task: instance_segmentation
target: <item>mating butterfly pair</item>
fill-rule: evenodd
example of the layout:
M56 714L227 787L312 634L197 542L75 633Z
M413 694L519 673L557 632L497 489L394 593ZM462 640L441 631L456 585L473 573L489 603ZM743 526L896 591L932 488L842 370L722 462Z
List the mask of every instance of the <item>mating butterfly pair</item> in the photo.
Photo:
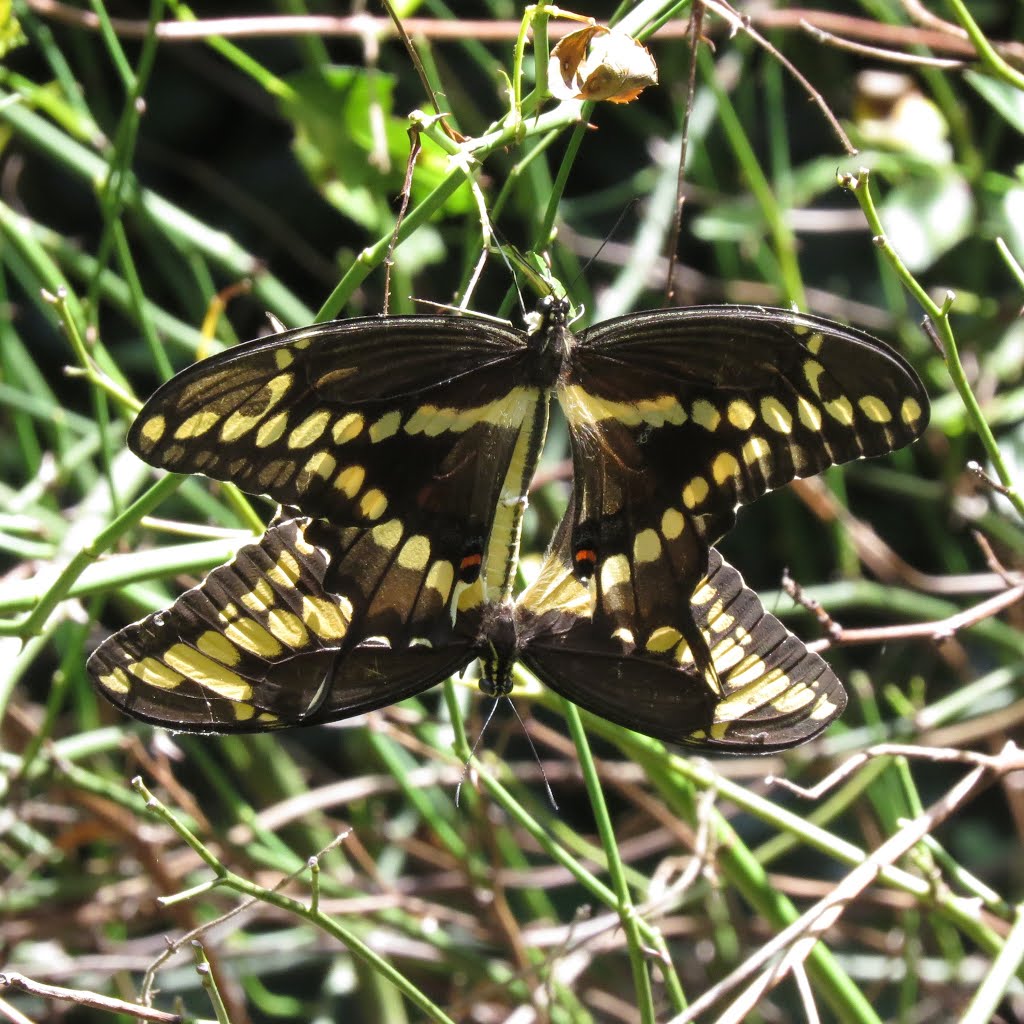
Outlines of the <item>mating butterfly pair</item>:
M472 318L417 316L363 318L313 326L243 345L188 368L156 392L130 429L129 445L149 463L178 472L199 472L272 497L285 507L265 535L166 609L118 632L99 647L87 665L101 692L128 714L176 729L204 732L254 731L342 719L418 693L479 657L484 691L507 694L517 658L556 692L608 719L664 740L734 751L781 749L809 739L843 710L846 693L828 666L785 629L711 546L734 524L736 509L774 487L841 462L891 451L916 439L928 421L923 385L905 360L868 335L819 318L773 308L716 306L650 311L613 319L576 335L567 327L567 302L547 298L532 334ZM553 394L567 421L573 457L574 494L536 580L512 601L525 496L540 457Z

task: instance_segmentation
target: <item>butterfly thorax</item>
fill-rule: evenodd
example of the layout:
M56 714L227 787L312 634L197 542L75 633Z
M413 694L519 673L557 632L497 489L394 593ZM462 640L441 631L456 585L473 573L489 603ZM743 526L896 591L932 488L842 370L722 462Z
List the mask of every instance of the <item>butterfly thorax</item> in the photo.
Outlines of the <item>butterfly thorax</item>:
M521 649L521 643L515 606L511 601L503 601L488 607L485 611L473 649L480 661L482 670L479 686L482 692L489 696L507 696L513 688L511 673Z
M536 308L537 319L535 328L528 336L528 343L534 357L531 363L532 379L528 382L546 391L551 391L559 381L567 364L576 339L567 324L570 308L568 300L546 295L538 301Z

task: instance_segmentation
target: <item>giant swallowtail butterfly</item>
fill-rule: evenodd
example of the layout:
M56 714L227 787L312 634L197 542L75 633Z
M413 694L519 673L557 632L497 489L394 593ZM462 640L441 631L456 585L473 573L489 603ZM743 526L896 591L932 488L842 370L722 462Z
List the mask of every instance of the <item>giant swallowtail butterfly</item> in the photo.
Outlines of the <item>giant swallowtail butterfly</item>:
M232 481L296 510L169 609L117 633L96 651L88 665L101 690L129 713L173 727L205 731L248 730L343 718L420 691L480 654L485 688L504 691L516 656L561 693L602 715L665 739L761 749L791 745L811 735L841 709L844 699L836 678L770 615L710 546L733 524L736 508L777 485L850 459L892 451L918 436L927 421L927 401L919 379L899 356L868 335L813 316L759 307L700 307L633 313L574 335L566 325L567 303L542 299L539 329L527 334L487 321L441 317L378 317L318 325L244 345L191 367L155 392L128 434L130 447L153 465ZM564 411L572 447L575 495L537 582L511 603L524 499L544 442L551 394Z

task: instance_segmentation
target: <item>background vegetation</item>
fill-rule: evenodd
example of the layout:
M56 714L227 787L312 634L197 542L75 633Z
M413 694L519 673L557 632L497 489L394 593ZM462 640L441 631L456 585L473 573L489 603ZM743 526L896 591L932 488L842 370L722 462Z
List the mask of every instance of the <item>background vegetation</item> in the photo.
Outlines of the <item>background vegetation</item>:
M0 0L0 477L1 936L2 1020L128 1021L99 1000L151 995L153 1020L308 1021L668 1021L720 984L698 1020L1024 1021L1020 762L1010 740L1022 719L1021 498L1001 495L967 465L1010 484L1024 445L1024 274L1021 46L1024 12L1018 5L870 1L754 11L746 27L708 3L691 115L676 301L790 303L870 329L914 361L935 398L930 431L913 449L778 493L746 511L723 547L772 609L810 639L822 628L778 588L785 567L843 628L875 631L822 644L852 693L850 709L825 737L784 757L703 762L575 712L533 686L516 700L561 808L551 809L519 724L501 711L457 808L455 737L479 732L480 699L458 684L360 721L281 735L213 739L171 735L121 718L91 691L84 658L109 631L164 605L248 538L272 510L204 479L161 483L123 447L136 398L197 357L266 330L266 309L290 326L382 308L385 254L408 156L407 111L430 106L405 50L380 16L317 22L200 22L174 0L149 5ZM520 7L500 0L477 4L478 26L427 0L416 8L416 47L463 144L491 221L513 245L545 252L593 321L662 302L690 59L686 4L643 2L629 16L633 29L647 29L662 82L629 106L559 106L549 101L503 129ZM392 275L391 311L414 311L410 297L457 302L483 247L478 205L436 128L425 142ZM528 527L528 551L541 550L566 488L557 435ZM205 4L198 17L338 14L330 4ZM515 315L506 266L491 257L471 305ZM770 773L808 784L845 762L846 778L812 802L764 781ZM783 61L799 69L861 150L853 157ZM929 302L942 352L919 326ZM880 86L863 75L880 68L905 77ZM904 266L871 239L883 230ZM156 817L136 774L167 810ZM848 42L809 33L801 18Z

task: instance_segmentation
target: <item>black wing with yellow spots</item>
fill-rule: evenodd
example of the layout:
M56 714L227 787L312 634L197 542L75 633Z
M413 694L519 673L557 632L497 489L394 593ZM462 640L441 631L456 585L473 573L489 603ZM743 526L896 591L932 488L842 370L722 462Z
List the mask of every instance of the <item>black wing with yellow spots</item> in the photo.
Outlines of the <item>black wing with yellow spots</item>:
M301 517L274 524L258 542L242 547L230 563L213 570L200 585L184 593L169 607L121 630L106 640L90 657L87 668L99 690L123 711L139 719L182 731L227 733L259 731L325 722L358 714L410 697L446 677L469 660L468 645L455 639L447 609L458 586L447 561L427 558L421 542L395 547L395 536L385 528L340 528ZM386 655L386 673L376 664L380 654ZM466 597L478 600L479 583Z
M460 572L479 567L502 493L524 494L533 466L508 471L530 446L521 435L533 431L544 393L532 380L530 335L469 317L365 317L319 325L248 343L191 366L161 387L146 403L127 436L132 450L152 465L182 473L201 472L340 526L372 526L389 523L408 537L421 536Z
M892 451L917 437L927 422L927 398L910 365L875 338L821 318L765 307L719 306L650 311L613 319L574 336L567 326L568 304L548 298L540 303L541 326L532 335L481 319L446 317L377 317L318 325L242 346L189 368L156 391L128 434L131 448L154 465L180 472L202 472L344 527L389 523L406 536L421 536L462 574L491 562L488 597L509 597L510 565L520 519L512 516L496 535L493 528L500 505L522 503L543 443L548 397L556 394L568 420L577 497L573 544L581 576L599 567L612 579L622 556L643 558L652 545L668 549L677 575L692 590L703 575L709 547L733 525L737 507L784 483L851 459Z
M127 627L104 642L89 659L88 669L102 693L123 711L139 719L180 731L234 733L320 724L361 714L423 692L480 657L482 688L493 695L510 693L512 665L520 659L556 692L604 718L663 740L727 752L767 752L804 742L825 727L845 706L845 692L827 665L781 625L712 549L707 577L691 598L673 580L664 594L661 575L638 569L633 585L639 599L659 608L656 627L636 633L634 619L597 586L580 582L571 564L571 513L566 515L540 577L515 602L483 602L478 587L466 589L454 623L445 613L454 583L445 564L411 560L399 567L391 540L378 529L337 528L318 520L292 519L275 525L167 609ZM715 671L698 672L682 623L693 621Z
M595 560L611 586L620 575L624 559L653 560L666 553L678 578L692 591L706 569L707 550L733 526L736 509L771 489L839 463L896 450L918 437L927 424L928 398L914 370L899 355L871 336L828 320L781 309L719 306L648 311L604 322L580 334L559 397L570 424L577 506L573 540L579 564Z

